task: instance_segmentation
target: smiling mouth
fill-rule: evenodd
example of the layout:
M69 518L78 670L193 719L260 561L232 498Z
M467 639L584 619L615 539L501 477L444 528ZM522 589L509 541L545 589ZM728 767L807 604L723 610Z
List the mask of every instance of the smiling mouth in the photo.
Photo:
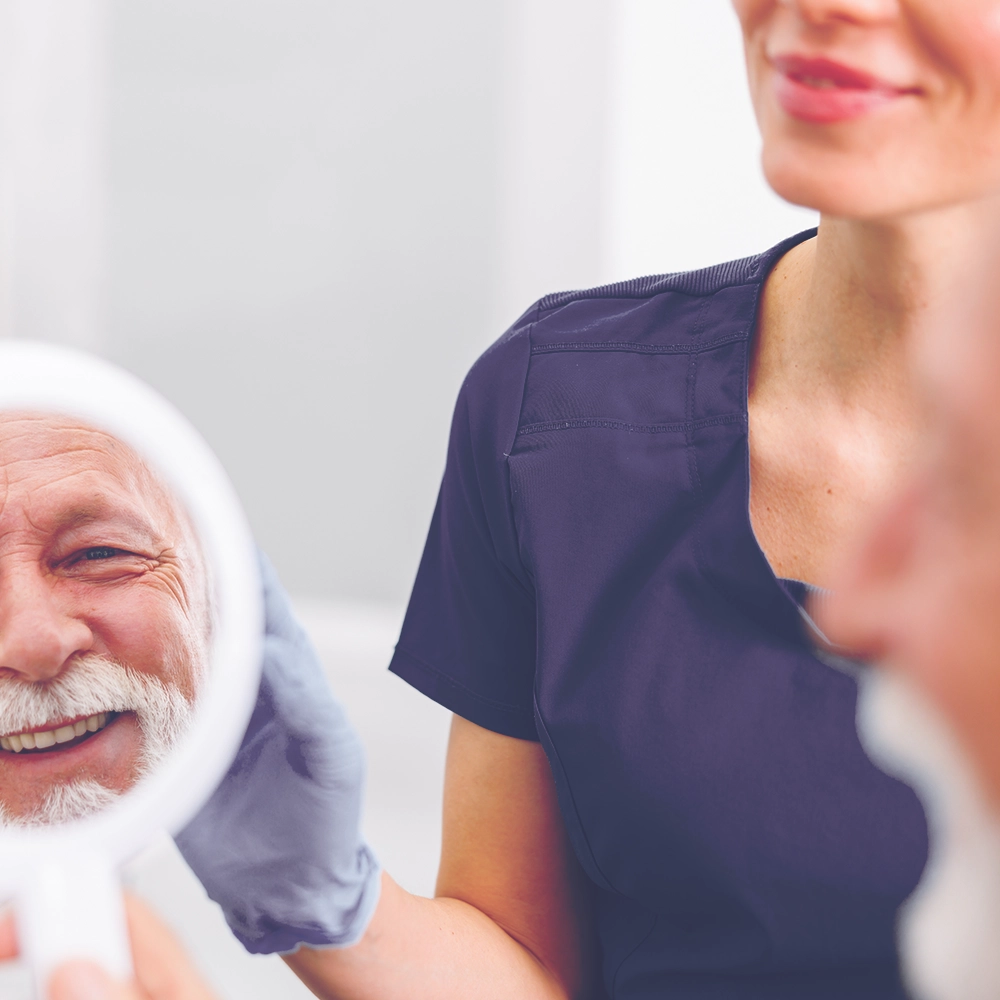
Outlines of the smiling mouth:
M103 712L51 729L0 736L0 747L3 751L15 753L43 753L66 749L84 742L117 718L119 713L111 712Z
M791 78L804 85L819 90L831 90L838 89L842 86L829 77L812 76L803 74L795 75L789 74Z
M772 60L775 69L797 83L818 90L837 90L878 92L903 94L913 92L916 88L900 87L880 79L867 72L844 65L827 58L787 54L775 56Z

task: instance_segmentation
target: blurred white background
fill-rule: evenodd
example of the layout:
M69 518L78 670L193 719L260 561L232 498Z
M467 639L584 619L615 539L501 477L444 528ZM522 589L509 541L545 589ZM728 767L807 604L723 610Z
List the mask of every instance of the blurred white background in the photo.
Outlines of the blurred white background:
M86 0L0 0L2 47L0 133L0 322L8 333L85 343L151 382L187 414L219 453L243 499L258 538L282 573L371 754L368 835L388 868L409 889L432 892L440 832L439 810L447 714L385 672L442 473L452 402L468 365L532 300L547 292L649 273L688 269L754 253L815 222L812 214L780 203L760 178L756 132L745 88L738 26L726 0L507 0L352 3L337 0L94 0L90 27L70 24L50 43L49 64L61 66L90 37L89 84L75 91L79 114L42 116L32 88L58 81L8 57L44 12L77 10ZM134 884L170 919L224 997L246 1000L307 995L277 959L251 959L230 939L220 918L171 849L162 846L137 867ZM92 294L99 273L106 274L103 303Z

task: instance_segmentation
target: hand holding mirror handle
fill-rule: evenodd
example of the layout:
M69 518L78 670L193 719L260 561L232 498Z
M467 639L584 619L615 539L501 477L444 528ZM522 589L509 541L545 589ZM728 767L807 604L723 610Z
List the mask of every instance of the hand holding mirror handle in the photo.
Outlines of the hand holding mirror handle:
M124 981L133 978L121 884L110 858L97 852L66 848L56 851L50 859L32 866L24 881L17 903L18 935L23 953L31 967L35 985L35 997L48 997L48 984L55 969L69 959L82 956L102 967L116 980ZM86 901L87 920L80 920L79 901Z

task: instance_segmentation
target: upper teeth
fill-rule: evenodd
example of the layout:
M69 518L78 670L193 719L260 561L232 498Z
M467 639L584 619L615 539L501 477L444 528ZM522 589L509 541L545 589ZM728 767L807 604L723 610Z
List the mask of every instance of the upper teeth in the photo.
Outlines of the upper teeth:
M68 742L88 732L95 732L105 727L108 720L108 713L98 713L87 718L52 730L5 736L0 737L0 747L7 751L20 752L24 749L44 749L54 745Z
M809 76L803 76L802 81L808 86L818 89L834 89L836 85L833 80L829 78Z

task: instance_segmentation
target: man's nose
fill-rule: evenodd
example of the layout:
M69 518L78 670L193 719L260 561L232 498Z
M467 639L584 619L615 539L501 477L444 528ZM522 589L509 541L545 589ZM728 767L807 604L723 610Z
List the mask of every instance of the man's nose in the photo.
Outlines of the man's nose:
M59 600L49 581L38 568L12 568L0 566L0 671L11 671L32 682L48 681L59 674L74 653L87 651L93 646L93 636L87 624L68 613Z

